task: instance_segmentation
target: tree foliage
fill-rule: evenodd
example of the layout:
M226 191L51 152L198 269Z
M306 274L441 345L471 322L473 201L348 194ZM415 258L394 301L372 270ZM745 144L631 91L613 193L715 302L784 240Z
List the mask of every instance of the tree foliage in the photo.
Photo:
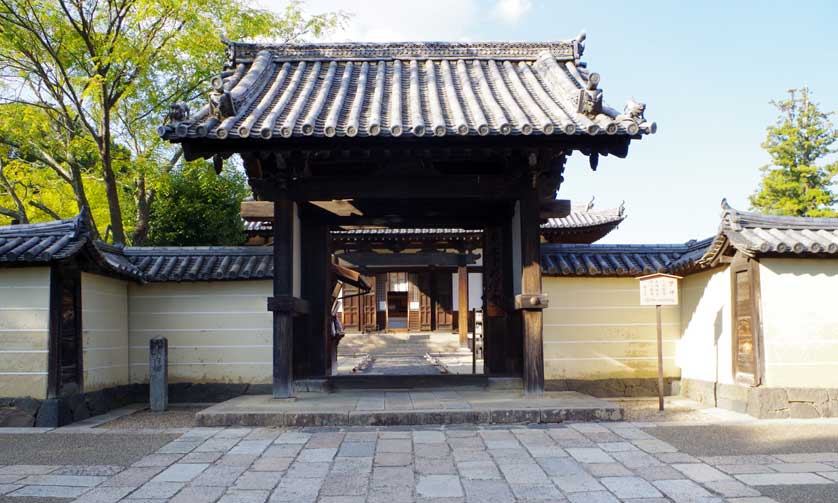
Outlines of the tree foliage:
M805 87L798 90L790 90L788 99L772 103L780 112L777 123L767 128L767 138L762 146L770 155L772 163L762 168L763 176L759 189L749 198L753 208L771 214L812 217L837 215L836 206L838 200L832 184L838 175L838 162L822 163L837 151L832 147L838 139L838 132L830 121L830 113L821 111L817 103L812 102L809 89Z
M212 166L205 162L195 162L173 171L164 177L158 191L158 198L151 212L151 223L148 244L162 246L241 245L244 240L243 225L240 216L240 203L249 192L246 177L242 172L232 168L226 168L217 176Z
M136 244L144 241L150 227L149 219L158 187L180 159L178 151L156 137L155 129L172 102L205 100L209 78L222 67L225 56L222 34L232 39L267 38L290 42L317 35L341 23L343 14L304 15L300 2L291 0L283 14L252 8L247 0L0 0L0 142L8 151L4 164L23 159L36 172L70 185L76 209L61 206L52 210L63 218L92 207L88 216L102 233L109 227L114 242L125 243L131 236ZM0 186L0 215L34 221L50 213L39 210L28 214L28 202L18 206L16 200L29 199L32 189L21 198L15 191L46 184L17 172L18 177ZM104 191L104 206L92 193ZM33 118L32 125L23 123L21 117Z

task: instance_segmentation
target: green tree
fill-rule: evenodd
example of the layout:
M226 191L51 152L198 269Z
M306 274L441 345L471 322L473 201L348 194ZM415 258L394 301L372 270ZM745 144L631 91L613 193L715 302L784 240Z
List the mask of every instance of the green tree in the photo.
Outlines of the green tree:
M211 164L204 162L194 162L173 171L162 180L158 189L158 196L151 212L148 244L160 246L207 246L240 245L244 240L243 225L240 215L240 203L250 193L246 177L241 171L228 167L224 169L220 175L216 174Z
M835 206L838 199L833 189L833 183L838 173L838 162L834 162L818 165L835 152L833 146L838 139L838 132L830 121L830 113L821 111L818 104L811 101L809 88L790 90L788 99L771 103L781 112L776 124L768 127L767 139L762 146L770 155L772 163L762 168L763 176L759 189L749 198L754 209L771 214L814 217L838 215Z
M304 15L299 2L293 0L282 15L254 8L245 0L0 0L0 80L3 103L23 105L47 117L49 135L89 142L93 147L94 172L86 173L104 187L108 223L115 243L126 243L126 225L136 221L135 242L144 240L158 177L171 170L179 158L175 149L157 139L153 132L171 103L205 97L208 78L223 65L224 49L220 34L236 39L251 37L291 41L318 35L342 22L342 14ZM62 154L54 160L65 171L75 166L66 149L54 149L36 136L5 137L0 130L0 141L15 149ZM78 208L84 207L84 168L72 184ZM137 214L125 218L124 201L131 200ZM120 150L129 153L129 163L119 163Z

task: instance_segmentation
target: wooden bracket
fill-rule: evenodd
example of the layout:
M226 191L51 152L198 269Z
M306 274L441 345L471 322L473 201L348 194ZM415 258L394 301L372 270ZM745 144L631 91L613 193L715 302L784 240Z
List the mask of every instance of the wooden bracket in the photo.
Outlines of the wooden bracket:
M541 293L539 294L520 294L515 296L515 310L542 310L548 307L549 303L549 294Z
M309 303L305 300L291 296L281 296L277 297L268 297L267 302L267 310L280 313L289 313L293 316L298 316L308 314L309 310Z

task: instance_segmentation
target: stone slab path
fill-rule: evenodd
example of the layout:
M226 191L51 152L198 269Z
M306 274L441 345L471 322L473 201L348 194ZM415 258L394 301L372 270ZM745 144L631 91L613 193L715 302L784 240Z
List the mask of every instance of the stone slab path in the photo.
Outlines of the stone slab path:
M65 464L58 453L51 464L12 464L0 462L0 501L32 501L216 503L309 502L313 503L490 502L543 501L579 503L637 503L692 502L770 503L778 501L763 495L763 488L818 486L825 495L838 487L838 452L814 452L765 455L693 456L656 437L661 428L653 425L617 422L555 425L341 428L193 428L127 466L102 464ZM55 436L78 435L57 430L34 435ZM97 436L120 438L118 433L105 433Z

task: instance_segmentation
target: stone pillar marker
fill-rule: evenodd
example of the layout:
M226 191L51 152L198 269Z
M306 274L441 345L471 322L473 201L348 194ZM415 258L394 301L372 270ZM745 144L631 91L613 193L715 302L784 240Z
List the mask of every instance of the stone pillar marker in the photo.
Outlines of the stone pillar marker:
M149 395L150 409L154 412L162 412L167 410L168 402L168 340L164 337L155 337L150 340L149 346L150 350L149 361Z

